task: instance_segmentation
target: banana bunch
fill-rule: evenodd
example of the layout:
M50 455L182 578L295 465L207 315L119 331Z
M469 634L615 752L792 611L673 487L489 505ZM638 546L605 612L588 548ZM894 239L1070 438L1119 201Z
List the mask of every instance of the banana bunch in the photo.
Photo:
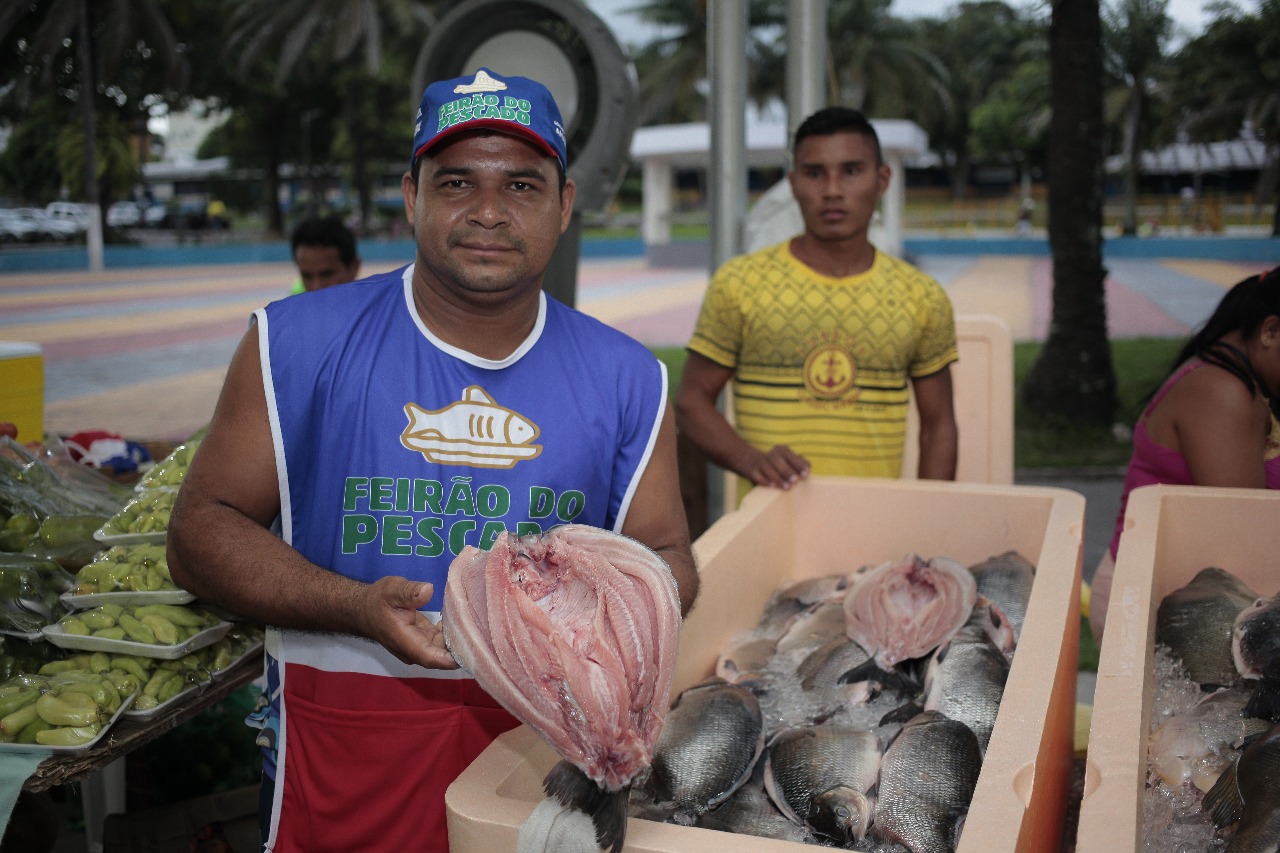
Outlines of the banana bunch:
M165 543L142 543L129 545L114 545L98 554L92 561L77 572L74 593L79 595L126 591L147 591L176 590L167 566Z
M107 536L134 534L163 533L167 531L170 515L177 492L173 490L161 489L154 489L140 493L107 521L98 532Z
M180 486L185 476L191 460L200 444L199 439L193 439L177 447L167 456L153 466L139 482L136 487L139 490L159 488L176 488Z
M182 605L162 604L147 604L124 606L116 604L103 604L96 607L72 613L62 617L57 623L65 634L129 641L151 645L177 645L222 621L202 609Z
M96 672L69 669L45 674L15 676L0 685L0 742L60 746L77 746L95 740L128 696L138 689L136 681L119 671Z

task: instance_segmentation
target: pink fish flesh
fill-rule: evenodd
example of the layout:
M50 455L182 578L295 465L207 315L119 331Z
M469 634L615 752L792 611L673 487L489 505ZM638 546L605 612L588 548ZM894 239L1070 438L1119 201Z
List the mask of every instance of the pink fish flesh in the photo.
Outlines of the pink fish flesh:
M873 656L880 667L886 670L904 660L922 657L947 640L961 628L972 613L976 598L976 581L965 565L941 555L926 562L913 553L898 562L888 562L856 573L844 601L847 634Z
M675 583L665 562L648 548L624 536L584 525L567 525L541 536L511 537L503 532L488 552L467 546L451 564L442 610L445 639L454 657L496 700L602 788L616 792L647 766L667 708L676 658L680 613Z

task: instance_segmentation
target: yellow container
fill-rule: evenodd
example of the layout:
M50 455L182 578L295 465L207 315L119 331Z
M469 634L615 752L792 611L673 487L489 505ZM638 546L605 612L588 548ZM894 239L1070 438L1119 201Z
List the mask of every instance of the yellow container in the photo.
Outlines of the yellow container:
M1147 776L1146 754L1151 706L1156 686L1153 671L1156 612L1162 598L1187 584L1202 569L1213 566L1231 573L1263 597L1280 593L1280 578L1275 569L1280 547L1280 494L1275 491L1155 485L1134 490L1128 502L1100 654L1076 847L1077 853L1125 853L1143 850L1142 804Z
M42 441L44 436L43 422L44 404L44 367L42 349L38 343L0 341L0 422L13 422L18 428L17 441L25 443Z
M682 628L672 695L712 674L719 654L736 631L754 627L771 592L788 581L899 559L911 551L927 557L947 555L969 565L1014 548L1038 567L1021 638L957 853L1060 853L1072 760L1078 642L1080 565L1085 503L1083 496L1064 489L976 484L814 477L789 491L758 489L748 494L739 509L722 517L694 545L702 582L699 599ZM522 726L499 737L446 791L450 848L455 853L491 853L514 850L518 829L543 797L541 781L558 757L534 732ZM811 846L631 818L624 849L630 853L740 853L744 850L801 853Z

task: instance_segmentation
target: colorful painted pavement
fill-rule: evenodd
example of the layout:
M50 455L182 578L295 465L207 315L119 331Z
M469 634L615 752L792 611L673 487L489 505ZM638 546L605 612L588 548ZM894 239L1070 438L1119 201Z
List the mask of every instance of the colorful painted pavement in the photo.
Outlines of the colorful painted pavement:
M0 274L0 341L33 341L42 345L45 364L45 428L61 434L99 427L137 438L180 440L209 421L228 361L253 309L286 295L295 273L287 262L78 272ZM1112 338L1184 336L1206 318L1228 285L1267 266L1260 262L1119 259L1108 262L1108 325ZM579 271L578 307L650 346L683 346L691 333L707 278L705 269L651 268L642 258L583 259ZM914 260L946 287L959 314L995 314L1007 322L1016 340L1043 340L1051 317L1052 262L1046 257L927 255ZM393 268L396 264L365 262L368 274Z

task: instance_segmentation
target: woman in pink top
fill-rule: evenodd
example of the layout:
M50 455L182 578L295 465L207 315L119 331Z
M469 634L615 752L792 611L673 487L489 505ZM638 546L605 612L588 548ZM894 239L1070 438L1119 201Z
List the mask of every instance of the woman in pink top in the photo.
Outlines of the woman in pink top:
M1129 463L1112 541L1093 576L1089 620L1095 637L1100 642L1128 496L1133 489L1157 483L1206 486L1280 489L1280 267L1238 282L1225 295L1211 317L1179 354L1172 372L1144 410L1133 430L1133 452Z

